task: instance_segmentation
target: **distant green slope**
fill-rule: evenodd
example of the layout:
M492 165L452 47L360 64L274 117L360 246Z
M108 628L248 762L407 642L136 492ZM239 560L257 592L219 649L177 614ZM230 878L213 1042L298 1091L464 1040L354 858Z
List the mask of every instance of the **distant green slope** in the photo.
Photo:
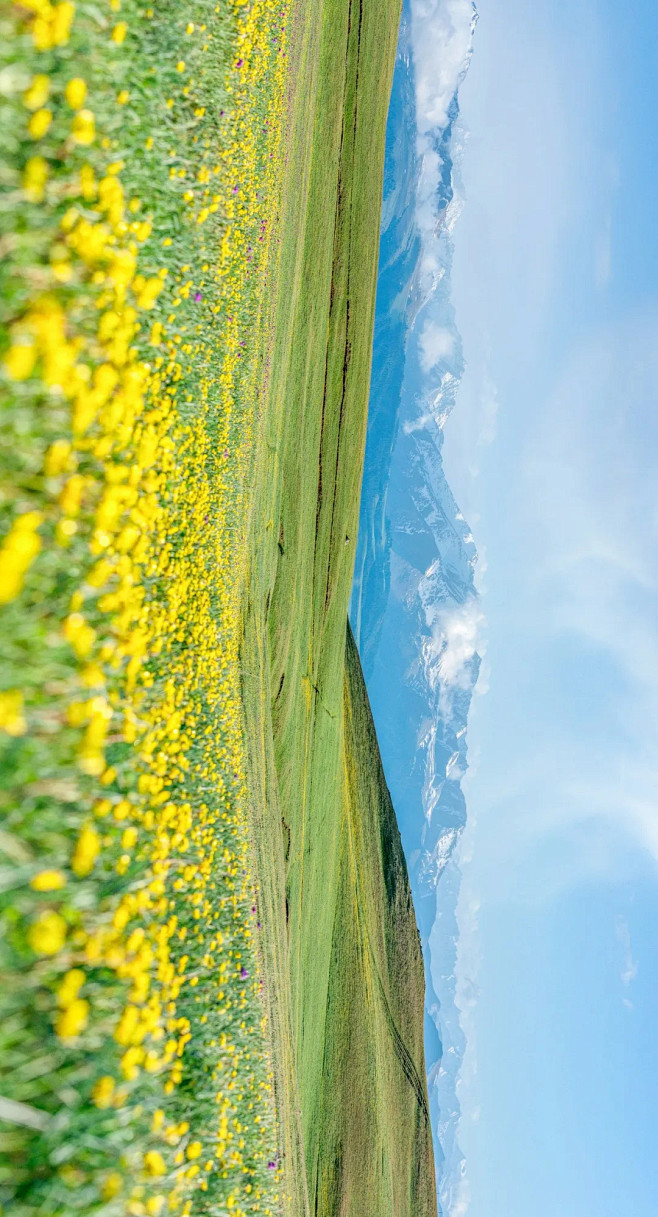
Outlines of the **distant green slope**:
M399 831L385 780L356 646L348 626L344 697L343 776L344 786L330 974L325 1025L322 1098L315 1144L316 1161L308 1165L316 1180L316 1212L323 1214L432 1214L436 1212L431 1143L423 1058L423 965Z
M245 596L243 665L263 939L289 1212L364 1217L421 1217L435 1213L434 1174L425 1085L422 1036L424 979L420 949L400 840L383 773L356 649L347 625L365 437L376 284L385 128L401 0L299 0L288 164L270 348L263 366L268 385L254 479L250 571Z

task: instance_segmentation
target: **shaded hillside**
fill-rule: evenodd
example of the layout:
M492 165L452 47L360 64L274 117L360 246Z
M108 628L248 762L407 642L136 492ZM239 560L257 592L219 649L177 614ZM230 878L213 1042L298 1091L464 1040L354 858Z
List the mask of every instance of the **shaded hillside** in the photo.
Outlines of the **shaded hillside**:
M436 1209L422 1049L423 975L420 949L397 826L385 782L356 651L347 627L364 449L373 328L386 117L400 14L399 0L325 0L324 4L300 4L290 121L288 181L282 217L267 389L255 469L243 644L245 710L251 766L264 959L289 1212L362 1217L429 1217Z
M326 1014L322 1098L314 1158L308 1167L314 1179L317 1213L434 1214L436 1206L423 1048L423 964L400 835L384 776L357 650L348 626L345 671L342 808L331 961Z

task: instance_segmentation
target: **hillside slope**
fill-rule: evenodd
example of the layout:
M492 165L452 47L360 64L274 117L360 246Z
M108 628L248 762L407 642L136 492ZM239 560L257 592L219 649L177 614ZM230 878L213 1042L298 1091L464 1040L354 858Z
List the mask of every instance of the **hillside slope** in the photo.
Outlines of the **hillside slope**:
M426 1214L435 1212L431 1145L423 1059L423 966L400 835L384 776L357 650L348 626L345 668L343 739L343 793L331 965L328 990L323 1071L323 1097L314 1167L318 1213Z
M356 650L347 625L365 437L377 268L385 125L400 11L399 0L324 0L324 4L300 5L291 100L288 184L284 199L270 350L263 370L268 383L254 477L249 576L245 590L243 659L245 712L251 769L262 938L289 1213L365 1217L428 1217L437 1210L423 1061L423 967L403 853L385 781Z

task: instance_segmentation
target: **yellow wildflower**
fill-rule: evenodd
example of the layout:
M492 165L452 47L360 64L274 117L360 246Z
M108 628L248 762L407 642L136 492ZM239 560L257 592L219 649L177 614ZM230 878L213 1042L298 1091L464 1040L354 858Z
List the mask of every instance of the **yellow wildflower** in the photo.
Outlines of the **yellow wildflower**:
M40 512L29 512L18 517L0 549L0 604L7 603L16 597L22 588L25 573L41 548L41 541L36 531L43 519Z
M116 23L110 36L115 43L120 45L125 39L127 31L127 23L123 21Z
M71 864L74 873L80 877L84 877L92 871L101 848L100 838L93 825L88 825L83 828L76 845Z
M57 522L55 530L55 539L57 544L65 547L69 545L72 538L78 530L78 526L76 521L71 519L63 519Z
M93 199L97 193L97 189L95 175L92 167L88 165L84 165L80 171L80 184L83 197L87 201Z
M73 139L77 144L85 146L90 145L95 140L95 118L93 112L88 109L81 109L74 117L71 128L71 135Z
M54 46L60 46L65 45L68 41L72 22L75 10L75 5L68 0L63 0L63 2L56 5L52 11L51 23L52 33L52 41Z
M30 202L39 202L43 199L45 186L48 176L48 164L42 156L33 156L28 159L23 175L23 188ZM29 371L31 371L36 355L35 348L31 347L34 355ZM13 377L17 380L21 377Z
M126 1051L121 1059L121 1068L124 1076L128 1081L132 1081L139 1075L140 1069L139 1067L144 1056L144 1049L136 1045L134 1045Z
M23 100L25 105L29 110L34 111L39 109L44 106L48 99L50 90L50 81L48 76L44 74L39 74L34 76L29 87L23 95Z
M115 1092L115 1081L111 1076L105 1075L98 1079L93 1088L92 1093L92 1098L95 1105L99 1108L104 1109L112 1106Z
M55 477L67 471L70 466L72 449L69 440L60 439L53 442L46 454L44 465L44 471L47 477Z
M36 140L40 139L47 133L52 121L52 112L45 108L37 110L30 119L28 125L28 130L31 137Z
M130 1005L124 1010L118 1025L115 1030L114 1037L117 1042L123 1046L129 1046L135 1037L139 1038L139 1010L134 1006Z
M203 1149L201 1141L192 1141L187 1147L186 1154L188 1159L193 1160L200 1157Z
M167 1168L161 1153L152 1149L144 1155L144 1168L147 1174L156 1177L166 1174Z
M35 953L43 955L53 955L60 951L64 944L66 938L67 928L64 918L56 912L49 910L42 914L32 925L28 933L28 940Z
M139 309L150 310L154 305L155 301L163 288L163 281L158 277L147 279L137 298L137 305Z
M57 989L57 1003L62 1008L67 1008L78 996L80 990L85 980L85 974L83 970L78 968L68 970Z
M3 365L5 373L12 379L19 381L27 379L31 374L35 366L37 355L37 348L33 342L27 340L14 342L6 355Z
M8 690L0 693L0 730L11 736L21 736L28 730L23 709L23 696L19 690Z
M79 612L73 612L66 620L64 624L64 635L79 658L85 658L89 653L95 640L95 632Z
M80 512L81 500L85 483L84 478L79 474L75 474L69 478L62 490L59 497L59 504L63 512L70 516L75 516Z
M29 884L34 890L44 892L62 889L66 884L66 877L62 871L58 870L44 870L34 875Z
M138 836L138 831L136 827L130 826L123 831L121 842L122 848L125 850L131 850L136 843Z
M102 1185L101 1192L103 1199L108 1201L116 1197L122 1189L123 1185L123 1180L121 1175L117 1172L112 1172L106 1176Z
M79 77L75 77L68 82L65 89L65 95L68 105L73 109L77 111L82 107L86 99L87 93L87 86L84 80Z
M73 1000L57 1019L55 1026L56 1033L60 1039L75 1038L84 1030L88 1022L89 1004L86 1000L77 998Z
M51 24L46 18L37 16L32 25L32 38L34 46L38 50L48 50L54 45L53 40L53 32Z
M126 105L130 98L129 90L123 89L117 94L117 103L120 105Z

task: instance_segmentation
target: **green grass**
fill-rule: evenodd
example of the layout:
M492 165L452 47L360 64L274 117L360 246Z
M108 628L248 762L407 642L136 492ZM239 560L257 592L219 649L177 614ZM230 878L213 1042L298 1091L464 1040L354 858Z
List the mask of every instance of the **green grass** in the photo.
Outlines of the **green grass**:
M34 5L4 6L0 20L0 868L0 1210L15 1217L181 1213L278 1213L275 1121L259 991L252 877L247 872L233 581L251 447L255 358L237 359L241 336L259 332L262 272L276 199L277 59L253 43L280 24L286 8L208 0L166 0L155 13L139 0L100 6L79 0L69 28L52 40L35 38ZM77 141L68 85L85 80L88 138ZM101 372L109 389L100 402L87 391ZM28 124L44 108L52 118L39 134ZM162 290L144 301L144 277ZM46 26L58 13L45 4Z
M267 365L268 389L256 466L244 615L243 669L266 970L290 1212L373 1216L431 1214L436 1207L422 1046L423 969L405 865L386 787L356 651L347 628L365 434L378 249L385 124L400 11L399 0L326 0L317 6L299 5L286 189L271 346Z

